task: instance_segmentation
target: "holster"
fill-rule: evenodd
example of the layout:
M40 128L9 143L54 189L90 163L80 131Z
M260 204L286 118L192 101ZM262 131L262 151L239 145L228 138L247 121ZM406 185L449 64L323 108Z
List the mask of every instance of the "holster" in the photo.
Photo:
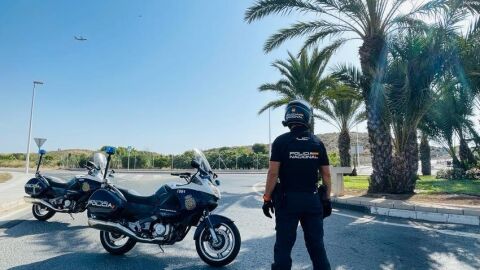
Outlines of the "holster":
M317 189L318 194L323 204L324 201L328 201L327 196L327 188L326 186L322 184L323 185L319 185Z

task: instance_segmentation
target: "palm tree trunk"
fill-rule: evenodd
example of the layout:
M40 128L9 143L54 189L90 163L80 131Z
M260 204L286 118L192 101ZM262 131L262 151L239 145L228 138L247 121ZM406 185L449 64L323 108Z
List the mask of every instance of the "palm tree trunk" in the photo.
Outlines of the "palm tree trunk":
M342 129L339 134L338 139L338 146L340 158L341 167L350 167L351 163L350 148L350 136L348 130L349 129Z
M414 129L410 131L408 138L405 152L406 156L407 164L407 171L406 173L408 177L404 180L406 181L405 188L399 192L406 193L413 193L416 185L416 181L418 178L419 153L419 149L417 137L417 127L414 127Z
M459 132L460 141L459 150L460 161L462 165L463 169L470 169L468 168L475 164L475 158L465 139L463 132Z
M420 147L420 155L422 174L425 175L431 175L431 157L430 148L427 135L422 133L422 135Z
M405 145L401 149L397 149L393 157L392 176L393 180L388 188L389 193L402 194L413 194L415 187L417 178L418 164L418 144L416 134L417 136L416 130L410 132L406 141Z
M384 111L384 102L382 82L386 66L386 60L385 39L382 37L366 37L359 51L363 76L362 81L362 94L365 101L367 116L367 126L369 137L369 142L371 147L372 165L373 171L369 183L369 193L386 192L391 181L392 157L392 147L391 136L388 123L383 119Z

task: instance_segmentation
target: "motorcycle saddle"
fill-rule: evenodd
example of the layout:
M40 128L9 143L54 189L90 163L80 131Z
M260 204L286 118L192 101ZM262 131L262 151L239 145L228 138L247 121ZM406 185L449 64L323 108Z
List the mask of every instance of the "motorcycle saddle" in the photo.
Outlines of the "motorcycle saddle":
M134 192L124 189L120 189L120 190L126 199L128 203L140 204L149 205L153 205L155 204L157 199L155 194L154 194L150 196L143 196L135 194L132 193Z
M66 189L71 186L71 185L74 181L74 179L67 181L51 176L44 176L45 178L52 187L61 188Z

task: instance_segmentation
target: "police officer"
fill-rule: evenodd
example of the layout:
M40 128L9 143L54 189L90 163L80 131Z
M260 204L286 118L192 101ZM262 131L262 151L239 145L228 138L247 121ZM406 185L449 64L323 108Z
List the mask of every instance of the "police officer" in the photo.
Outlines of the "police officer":
M283 125L289 127L290 131L278 137L272 145L271 156L264 198L263 213L271 219L271 211L276 217L276 240L274 250L274 262L271 270L284 269L292 269L291 251L295 242L297 228L299 221L303 229L306 246L315 270L330 269L330 266L323 243L323 218L331 214L330 194L331 186L328 155L323 144L310 130L313 119L313 110L310 104L303 100L291 101L287 106ZM319 171L327 190L322 201L318 187Z

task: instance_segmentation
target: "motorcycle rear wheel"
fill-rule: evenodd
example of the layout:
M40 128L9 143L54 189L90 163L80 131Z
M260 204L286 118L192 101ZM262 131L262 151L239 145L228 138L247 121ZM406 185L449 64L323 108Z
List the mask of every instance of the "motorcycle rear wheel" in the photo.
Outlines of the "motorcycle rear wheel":
M38 204L33 204L32 207L32 213L35 218L40 221L45 221L49 219L54 216L55 213L56 212L52 210L47 208L48 207Z
M136 244L136 241L129 237L120 234L103 231L100 231L100 238L102 245L106 251L107 251L111 254L116 255L122 255L126 253L132 249ZM121 240L125 241L123 243L117 244L117 242L121 241Z

